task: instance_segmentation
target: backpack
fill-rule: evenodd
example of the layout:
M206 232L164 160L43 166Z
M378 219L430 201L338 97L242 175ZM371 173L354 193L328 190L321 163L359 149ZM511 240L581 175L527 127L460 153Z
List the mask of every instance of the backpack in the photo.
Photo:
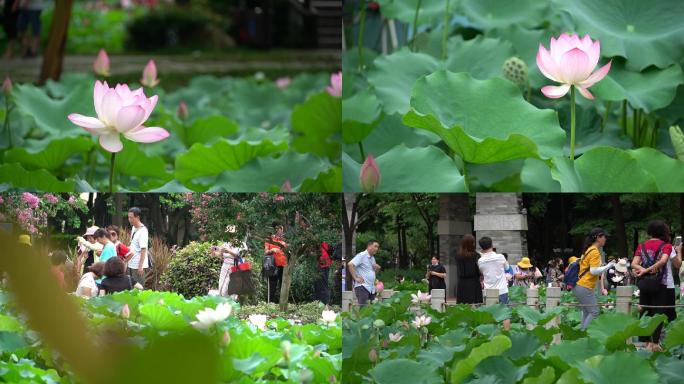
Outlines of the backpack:
M266 256L265 254L262 264L262 275L265 277L271 277L276 275L277 271L277 269L275 263L275 259L273 255L269 254L267 254Z
M588 272L590 268L588 268L580 273L580 264L586 252L580 259L570 264L564 276L563 281L564 284L569 287L575 287L579 279Z
M637 285L640 290L645 293L653 293L658 291L663 283L664 273L665 268L661 268L656 274L645 274L638 278ZM644 243L640 244L641 250L641 260L640 265L644 268L648 268L656 263L661 255L664 247L667 243L662 241L652 258L648 253Z

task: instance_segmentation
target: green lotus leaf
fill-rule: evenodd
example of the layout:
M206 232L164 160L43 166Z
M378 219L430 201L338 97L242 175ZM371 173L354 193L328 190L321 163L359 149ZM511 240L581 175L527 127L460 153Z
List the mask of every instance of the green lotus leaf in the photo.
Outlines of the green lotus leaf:
M406 47L390 55L378 57L374 63L374 68L368 71L368 81L374 87L376 95L383 105L383 110L388 114L399 113L403 115L410 109L411 91L416 80L436 70L440 65L437 59L426 54L410 52Z
M476 366L483 360L492 356L499 356L506 352L512 345L511 340L507 337L503 335L496 335L489 341L482 344L477 347L473 348L469 355L465 358L456 362L451 373L451 382L459 383L473 372Z
M309 178L305 179L297 190L299 192L342 192L342 166L334 166L327 171L319 174L313 179Z
M499 27L504 27L512 25L521 25L529 27L535 27L541 25L548 7L545 1L528 0L511 2L503 2L495 0L462 0L460 7L467 17L482 29L487 29Z
M642 168L636 158L626 151L614 148L604 147L598 147L588 151L573 162L565 157L553 159L554 167L552 171L553 178L560 182L562 192L653 192L658 190L656 179Z
M632 107L641 109L648 113L668 106L675 98L677 86L684 83L684 77L680 65L676 64L663 69L654 68L641 72L630 71L617 63L613 63L610 71L607 76L589 90L598 98L610 101L628 100Z
M55 171L61 168L68 159L78 154L84 154L91 150L94 144L92 140L86 137L68 137L60 139L53 139L43 149L37 150L28 150L22 147L16 147L9 150L5 153L4 161L8 163L20 163L28 169L45 169L51 171Z
M496 76L501 76L504 62L513 55L513 50L510 42L496 38L486 38L481 35L473 39L465 41L459 36L450 39L448 43L448 55L446 63L446 69L453 72L466 72L470 73L472 77L479 79L485 79Z
M523 191L528 192L561 192L561 187L558 181L553 179L551 168L542 160L531 158L525 159L525 161L520 176Z
M410 126L431 131L441 137L450 148L467 163L490 163L526 157L547 158L559 155L566 135L559 125L555 113L550 110L540 110L525 101L516 86L501 78L478 80L465 73L454 73L442 70L424 77L417 81L411 94L411 109L404 117L403 122Z
M209 176L215 176L226 170L236 170L240 168L245 164L256 157L263 156L287 149L287 143L282 142L278 143L273 143L269 141L253 142L242 141L236 142L225 140L221 140L210 146L206 146L198 143L194 144L186 153L182 154L176 158L176 166L175 173L176 179L185 184L189 181L195 178Z
M567 12L572 18L577 26L577 33L588 34L594 39L599 39L601 43L601 52L604 57L621 56L626 58L628 69L640 71L651 65L663 68L680 61L684 53L684 24L680 21L684 19L684 8L679 0L664 0L653 2L646 2L639 0L608 0L604 1L582 0L574 1L554 0L552 5Z
M619 351L612 354L604 356L598 356L589 359L584 363L580 363L579 372L579 376L589 383L604 384L614 383L631 384L654 383L658 382L658 376L650 365L647 360L633 353ZM624 368L629 366L629 370Z
M413 25L415 18L416 9L419 1L421 1L421 5L418 22L419 25L430 23L436 20L441 21L443 17L443 13L445 9L445 3L441 1L402 0L378 0L381 12L384 17L388 19L396 19L408 24Z
M369 371L369 374L376 384L407 384L411 383L422 384L436 384L443 383L443 378L437 373L437 369L433 366L406 359L392 359L382 361Z
M545 367L539 375L535 377L528 377L524 379L523 384L550 384L554 383L555 379L555 370L551 367Z
M635 319L629 315L621 313L606 313L591 322L587 331L590 337L595 338L603 343L609 351L621 349L625 349L627 345L625 340L633 336L646 336L652 334L656 327L667 318L663 315L659 315L652 317L643 317L640 319Z
M325 160L309 154L301 154L293 152L287 152L281 156L276 158L270 156L256 158L238 169L233 170L227 169L218 176L212 186L212 191L250 192L262 192L266 191L277 192L285 181L290 181L293 190L299 190L301 184L306 183L307 189L321 182L316 180L321 174L329 171L330 163ZM334 183L336 181L327 180L326 185Z
M342 101L342 136L345 143L356 143L362 141L373 129L380 120L382 113L380 104L376 96L368 89L367 89L349 98Z
M677 157L680 161L684 161L684 134L679 126L671 126L669 129L670 138Z
M376 192L461 192L465 191L463 180L455 163L444 152L433 146L421 148L408 148L404 145L400 145L376 158L381 175L381 180ZM344 153L343 158L343 187L345 191L360 191L359 177L361 165Z
M216 140L223 138L227 138L231 135L237 133L239 130L239 126L234 122L223 116L217 115L195 120L190 126L186 128L183 134L184 136L183 140L186 146L191 147L194 143L211 144Z
M496 377L499 384L516 384L521 382L523 377L525 376L529 368L529 365L515 366L511 360L503 356L492 356L481 361L475 368L474 375L480 378L491 375Z
M300 153L312 153L319 156L337 160L341 149L339 138L342 128L342 104L339 98L333 97L326 92L312 95L305 103L296 106L292 112L291 123L293 135L292 147Z
M23 168L20 164L14 163L0 164L0 184L5 183L9 184L11 188L24 189L47 192L73 192L75 188L75 182L72 180L61 181L44 169L30 171Z
M655 180L659 192L681 192L684 181L684 163L680 160L671 158L662 152L652 148L640 148L629 152L638 162L640 167L652 176Z
M656 369L661 383L666 384L679 384L682 380L682 373L684 370L684 361L671 356L660 355L656 361Z
M177 331L188 327L189 325L182 316L174 314L165 305L155 304L146 304L139 307L140 314L143 322L158 330Z

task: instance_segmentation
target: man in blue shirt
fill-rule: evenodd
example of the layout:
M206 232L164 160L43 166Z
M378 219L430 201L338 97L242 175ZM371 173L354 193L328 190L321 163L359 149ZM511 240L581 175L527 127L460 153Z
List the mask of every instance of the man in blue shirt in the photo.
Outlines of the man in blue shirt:
M376 239L368 241L366 250L358 254L349 262L348 266L349 272L353 280L353 288L358 301L359 305L366 305L369 301L373 301L376 295L375 280L375 273L381 268L376 262L374 256L379 251L379 243Z

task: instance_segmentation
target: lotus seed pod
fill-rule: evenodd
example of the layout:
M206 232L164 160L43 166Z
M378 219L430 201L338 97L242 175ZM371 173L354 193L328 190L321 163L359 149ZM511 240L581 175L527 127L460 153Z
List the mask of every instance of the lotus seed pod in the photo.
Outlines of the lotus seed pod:
M512 82L516 84L522 85L527 83L528 79L528 67L524 61L517 57L512 57L505 61L502 68L503 72L505 78Z
M378 319L374 321L374 326L377 328L381 328L385 326L385 322L381 319Z

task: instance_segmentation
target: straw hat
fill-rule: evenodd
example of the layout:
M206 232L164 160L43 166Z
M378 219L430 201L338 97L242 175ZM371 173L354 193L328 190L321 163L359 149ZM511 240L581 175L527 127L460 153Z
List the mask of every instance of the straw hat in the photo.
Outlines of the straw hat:
M619 260L615 265L616 272L617 271L621 273L627 273L628 265L628 261L625 259L619 259Z
M568 264L571 264L578 260L578 257L574 256L571 256L568 260Z
M524 268L532 268L532 265L529 258L527 257L523 257L517 264L519 267Z
M19 236L19 244L22 244L31 247L32 245L30 236L26 234L23 234Z
M92 227L87 228L87 230L85 234L82 236L94 236L95 232L100 228L96 226L92 226Z

